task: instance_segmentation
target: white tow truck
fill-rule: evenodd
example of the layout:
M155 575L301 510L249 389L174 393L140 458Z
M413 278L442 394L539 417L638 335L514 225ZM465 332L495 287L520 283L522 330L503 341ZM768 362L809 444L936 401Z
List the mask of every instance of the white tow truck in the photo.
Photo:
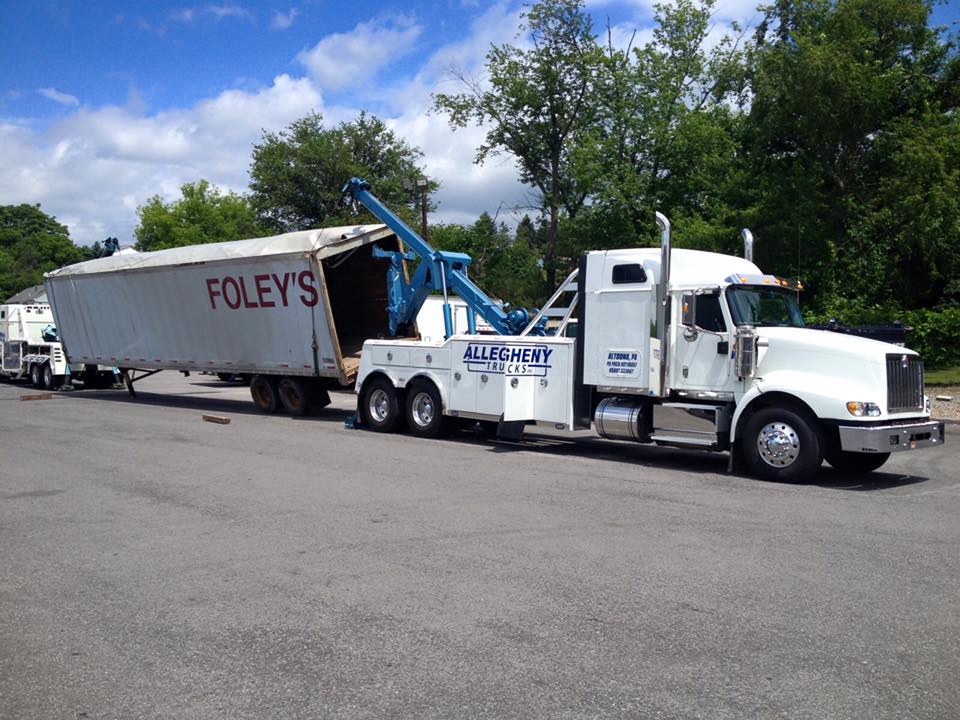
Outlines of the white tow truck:
M111 384L114 380L112 369L70 361L57 332L53 313L43 286L36 286L27 289L8 299L5 304L0 305L0 378L7 380L28 380L35 388L54 390L79 379L87 386L101 386Z
M360 423L386 433L404 428L413 435L435 437L461 419L497 423L500 433L517 436L529 425L572 431L591 428L605 438L730 453L730 466L740 457L754 475L778 481L808 480L825 460L838 469L865 473L879 468L891 453L940 446L944 441L944 424L930 419L930 404L924 394L923 363L917 352L893 345L804 327L798 303L799 285L764 273L752 261L752 234L744 230L745 258L672 248L668 218L657 212L661 248L587 252L547 305L518 332L491 336L451 334L441 342L371 339L364 343L356 386ZM424 242L369 194L369 185L356 180L351 194L411 246ZM457 271L458 257L420 252L445 291ZM544 316L572 294L555 335L544 335ZM490 314L484 298L467 285L464 300L482 316ZM565 337L565 328L576 319L576 338Z

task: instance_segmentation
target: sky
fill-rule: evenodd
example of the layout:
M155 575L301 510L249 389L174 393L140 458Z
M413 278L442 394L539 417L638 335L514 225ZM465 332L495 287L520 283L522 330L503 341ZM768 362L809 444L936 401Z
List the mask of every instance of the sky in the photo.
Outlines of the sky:
M67 226L74 241L84 245L116 235L124 246L133 242L138 208L156 194L168 201L178 198L181 184L206 179L225 190L246 192L252 147L267 132L279 131L310 112L320 112L329 126L354 119L362 109L381 117L400 137L422 150L426 175L439 181L437 221L472 223L484 210L512 223L531 203L530 192L520 185L510 157L491 158L481 167L472 162L485 131L475 126L453 131L444 115L431 112L431 93L458 91L452 68L480 77L489 45L515 41L524 5L511 1L454 0L351 3L317 0L187 2L131 1L0 0L0 204L36 203ZM587 0L597 29L612 25L615 38L650 37L653 0ZM733 20L746 27L757 22L756 0L718 0L714 17L715 33L727 32ZM958 25L960 0L937 6L932 23Z

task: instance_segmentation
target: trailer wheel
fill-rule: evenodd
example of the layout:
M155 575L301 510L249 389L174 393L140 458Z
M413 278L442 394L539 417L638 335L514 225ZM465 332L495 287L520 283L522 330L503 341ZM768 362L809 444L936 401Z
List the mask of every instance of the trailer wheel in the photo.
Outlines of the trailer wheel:
M863 453L844 451L834 447L828 447L825 451L825 458L830 465L837 470L854 474L865 474L877 470L889 459L891 453Z
M412 382L407 388L406 399L406 420L409 431L416 436L431 438L441 436L447 424L443 412L442 403L439 392L432 382L421 380Z
M43 380L41 366L38 364L31 364L29 372L30 381L33 387L37 389L43 389Z
M54 390L58 389L61 383L61 378L54 374L53 369L48 362L43 368L43 384L47 389Z
M762 478L779 482L805 482L813 476L822 462L821 440L814 424L802 414L791 409L769 407L760 409L748 418L740 438L742 452L752 473Z
M364 389L361 407L365 423L373 430L379 432L394 432L397 428L401 414L399 397L396 389L388 379L381 375L370 380L366 385Z
M309 411L310 406L307 389L302 381L298 379L289 377L285 377L279 380L277 388L280 401L285 412L293 416L305 416Z
M232 381L234 377L234 373L224 372L219 372L215 374L219 380L224 382L228 382Z
M255 375L251 381L250 388L251 396L255 405L262 413L269 414L275 413L279 405L277 385L275 378L265 375Z

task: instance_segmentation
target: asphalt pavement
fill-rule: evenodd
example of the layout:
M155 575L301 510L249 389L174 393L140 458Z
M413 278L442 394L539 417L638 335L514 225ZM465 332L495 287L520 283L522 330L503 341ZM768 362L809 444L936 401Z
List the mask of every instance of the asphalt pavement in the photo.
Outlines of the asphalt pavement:
M0 384L0 719L65 718L831 718L960 719L960 445L949 426L946 447L898 455L868 478L848 477L825 467L811 485L780 485L726 473L726 456L606 441L587 434L534 433L521 442L490 441L473 432L433 441L344 429L353 397L341 394L323 415L301 419L255 414L245 389L209 377L162 374L144 381L137 401L116 390L57 393L47 400L21 401L27 387ZM229 417L229 425L203 422L203 413Z

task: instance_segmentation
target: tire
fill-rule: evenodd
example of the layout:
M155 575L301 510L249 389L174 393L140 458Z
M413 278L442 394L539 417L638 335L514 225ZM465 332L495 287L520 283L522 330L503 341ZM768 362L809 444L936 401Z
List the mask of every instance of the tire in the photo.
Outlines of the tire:
M224 382L228 382L232 381L234 377L234 373L223 372L217 372L216 376L219 380Z
M853 474L867 474L880 468L890 458L890 453L864 453L844 451L836 448L828 448L825 452L825 458L830 465L837 470Z
M30 381L32 386L37 389L43 389L43 383L42 370L40 364L33 364L30 366L29 375Z
M308 389L303 381L297 378L285 377L278 382L277 391L281 405L286 413L295 417L301 417L308 414L310 407Z
M401 417L400 400L397 390L389 380L382 376L377 376L369 381L364 387L361 408L364 421L369 428L377 432L387 433L396 431Z
M251 381L250 388L251 396L255 405L259 411L265 414L271 414L276 412L280 403L277 386L275 378L265 375L255 375Z
M805 482L812 478L822 462L822 442L816 424L804 413L785 408L768 407L759 409L747 419L739 439L743 456L751 472L761 478L777 482L796 483Z
M58 389L63 378L54 375L53 370L49 363L46 363L43 368L43 383L46 388L52 390Z
M407 427L410 433L418 437L433 438L441 436L444 432L448 424L445 420L441 398L436 386L430 381L418 380L407 386L405 408L405 416Z

